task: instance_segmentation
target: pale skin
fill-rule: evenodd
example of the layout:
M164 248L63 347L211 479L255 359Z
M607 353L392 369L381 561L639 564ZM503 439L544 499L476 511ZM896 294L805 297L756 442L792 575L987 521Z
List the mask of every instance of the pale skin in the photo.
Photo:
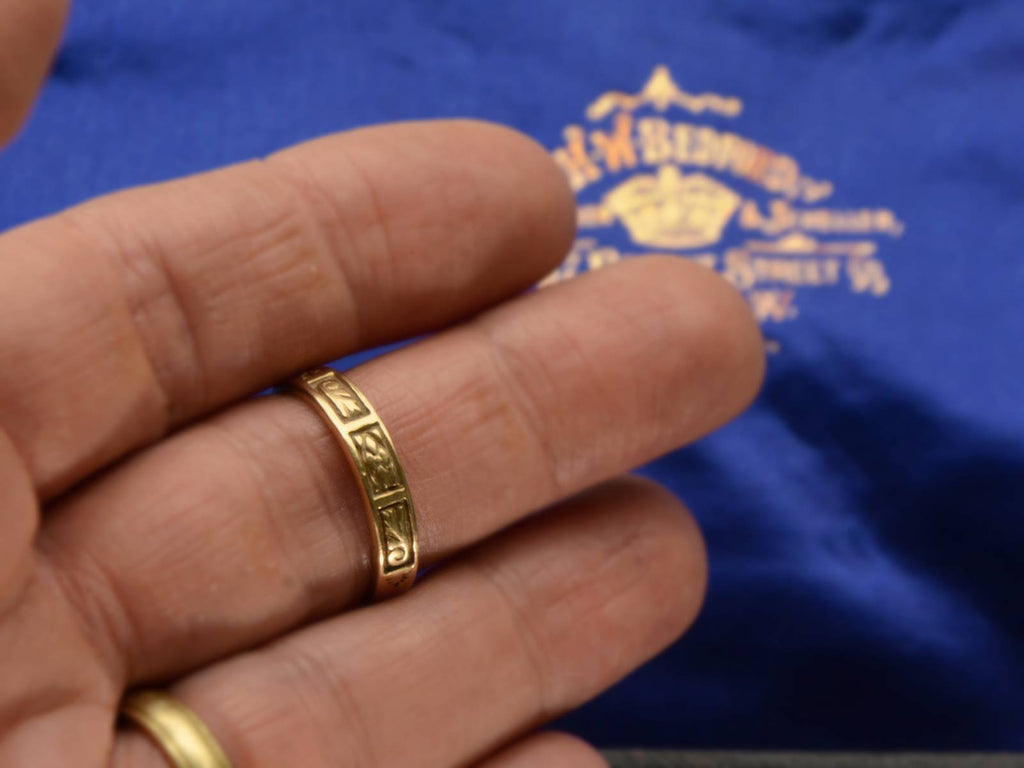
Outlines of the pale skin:
M741 298L709 270L675 259L637 259L542 291L523 292L557 265L573 238L574 200L542 148L506 129L469 121L385 126L330 136L242 165L98 199L0 235L0 766L166 768L166 760L147 738L115 722L118 701L130 687L165 686L203 718L238 768L600 766L598 751L573 737L536 728L597 694L675 640L693 620L703 599L706 566L701 536L690 514L666 490L619 474L709 432L738 414L757 392L763 371L763 341ZM369 607L360 604L371 579L365 511L343 453L310 406L289 396L250 397L296 372L374 345L429 334L424 339L349 372L390 427L417 505L422 560L432 572L403 597ZM15 134L45 73L67 8L56 0L0 0L0 137Z

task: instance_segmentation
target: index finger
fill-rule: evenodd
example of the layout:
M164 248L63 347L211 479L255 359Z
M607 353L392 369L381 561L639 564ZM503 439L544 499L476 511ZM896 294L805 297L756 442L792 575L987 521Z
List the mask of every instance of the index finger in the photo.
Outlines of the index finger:
M0 419L44 495L52 494L126 452L157 439L174 426L265 387L298 370L366 348L446 325L526 288L560 260L574 233L574 202L562 175L539 146L505 128L459 121L407 124L360 130L310 142L269 158L197 177L112 195L0 237L0 302L6 319L0 328Z

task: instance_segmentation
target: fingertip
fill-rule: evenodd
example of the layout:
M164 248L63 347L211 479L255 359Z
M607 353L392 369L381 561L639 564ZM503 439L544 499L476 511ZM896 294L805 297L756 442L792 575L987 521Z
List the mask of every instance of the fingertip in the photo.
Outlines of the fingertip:
M729 365L736 373L735 381L737 414L745 410L754 400L762 387L766 371L766 354L764 337L761 327L757 321L746 298L719 273L696 264L690 264L693 268L701 271L702 278L706 281L709 310L709 324L717 317L729 319L722 326L722 348L728 352Z
M698 391L708 395L708 408L704 419L710 429L726 423L744 411L760 391L765 375L766 357L763 335L744 297L726 280L712 269L685 258L665 256L650 256L630 259L615 265L611 270L636 283L634 291L645 304L646 313L651 319L648 338L664 345L667 354L676 349L685 349L685 357L680 357L677 375L700 379Z
M68 8L68 0L33 0L29 2L0 3L0 147L12 140L26 119L44 79L54 52L60 40Z
M548 150L532 137L506 125L473 118L437 122L451 132L450 140L464 158L491 168L490 179L495 186L509 190L508 194L522 200L525 215L521 217L523 239L528 245L523 254L528 259L536 259L537 277L542 277L562 261L573 243L576 233L576 198L564 173L553 160Z
M558 587L572 591L577 611L590 611L588 632L605 639L598 645L582 641L577 633L567 634L565 639L587 663L590 675L603 664L603 675L613 668L615 675L625 674L631 667L624 660L637 666L673 643L693 624L703 604L707 583L707 556L702 535L692 514L674 494L649 479L623 475L580 494L524 530L523 536L533 551L545 545L557 548L562 538L574 539L575 573ZM572 699L570 705L575 706L584 699ZM580 585L571 581L578 576Z

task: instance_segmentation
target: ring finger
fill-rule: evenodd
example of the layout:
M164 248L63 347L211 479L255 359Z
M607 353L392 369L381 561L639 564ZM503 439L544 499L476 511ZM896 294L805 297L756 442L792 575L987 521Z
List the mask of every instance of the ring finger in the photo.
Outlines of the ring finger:
M236 768L294 765L316 768L345 764L372 766L414 765L420 768L463 765L488 755L507 741L595 695L672 641L690 623L701 603L705 582L704 552L698 529L670 494L642 480L622 480L596 490L493 540L454 560L405 598L317 624L258 651L218 664L179 683L174 692L206 722ZM115 768L164 768L163 758L136 733L115 747Z

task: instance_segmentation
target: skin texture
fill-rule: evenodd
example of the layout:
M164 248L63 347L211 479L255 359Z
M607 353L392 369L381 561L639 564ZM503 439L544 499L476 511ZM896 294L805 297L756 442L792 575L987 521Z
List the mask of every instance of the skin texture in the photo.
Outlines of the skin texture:
M158 767L167 763L139 732L115 727L117 703L128 687L165 684L200 714L238 767L363 765L598 767L598 754L568 735L529 735L537 726L599 693L678 637L695 616L705 591L705 558L699 530L677 499L643 480L610 478L713 430L740 412L756 393L764 369L761 337L741 298L712 272L680 260L637 259L559 286L523 293L557 264L573 239L574 200L543 148L505 128L459 121L396 125L338 134L225 170L106 197L0 235L0 680L0 765ZM430 335L350 372L389 426L417 502L423 562L435 567L409 594L385 604L358 607L370 577L365 513L344 455L313 411L294 397L251 395L298 371L367 347ZM9 135L45 65L12 69L0 56L0 83ZM48 5L31 61L45 61L59 30L60 6ZM0 35L25 18L0 2Z

